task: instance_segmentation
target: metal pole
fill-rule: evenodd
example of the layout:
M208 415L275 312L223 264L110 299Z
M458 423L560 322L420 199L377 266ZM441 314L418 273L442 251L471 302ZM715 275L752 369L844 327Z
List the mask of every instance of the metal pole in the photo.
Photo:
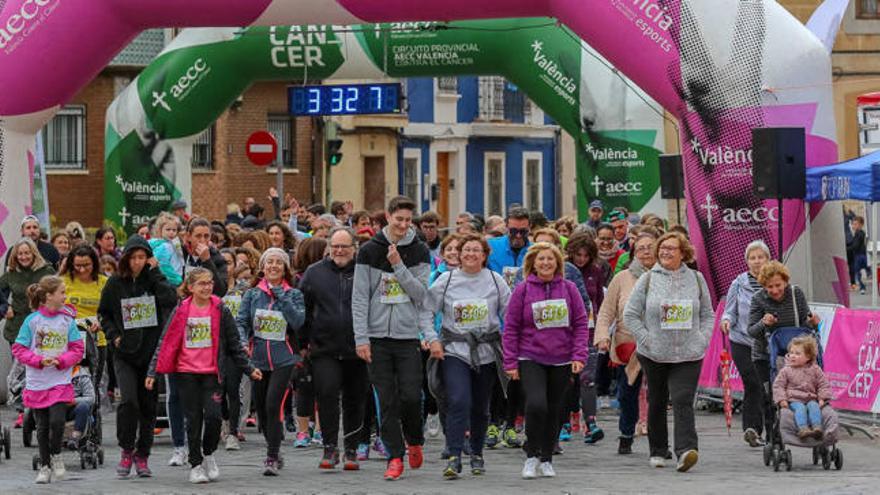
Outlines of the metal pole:
M784 249L783 242L783 200L781 194L777 195L778 213L778 260L780 263L784 263L783 258Z
M283 148L281 140L277 144L276 169L276 187L279 200L282 202L282 209L283 207L284 196L283 171Z
M806 257L807 279L807 291L808 300L813 301L813 282L812 259L811 219L810 212L810 203L804 202L806 218Z
M873 243L871 264L870 262L869 267L871 271L869 280L872 285L872 308L876 308L878 303L878 284L876 278L876 271L878 251L878 247L876 238L878 230L880 230L880 220L878 217L877 204L872 202L871 202L873 222L873 227L869 232L873 237L867 236Z
M681 199L680 198L676 198L676 206L677 222L680 226L682 224L681 219L681 214L680 203Z

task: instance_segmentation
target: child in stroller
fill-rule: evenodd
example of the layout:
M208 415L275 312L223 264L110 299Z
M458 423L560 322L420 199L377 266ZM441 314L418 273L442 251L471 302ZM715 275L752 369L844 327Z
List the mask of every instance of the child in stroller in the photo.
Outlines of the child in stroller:
M770 362L774 404L778 405L774 424L771 429L771 442L765 447L764 456L765 465L773 464L774 470L779 470L782 463L788 471L792 466L792 453L786 446L794 446L813 449L813 463L817 465L820 459L825 469L829 469L832 462L838 470L842 468L843 462L842 452L836 446L839 421L837 413L830 405L831 389L822 369L821 350L816 332L805 328L787 327L776 330L770 338Z

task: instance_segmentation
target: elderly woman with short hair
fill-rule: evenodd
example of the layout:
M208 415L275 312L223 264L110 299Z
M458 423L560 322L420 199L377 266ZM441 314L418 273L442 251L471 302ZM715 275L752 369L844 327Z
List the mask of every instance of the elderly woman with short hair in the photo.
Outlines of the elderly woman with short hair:
M669 232L661 236L654 245L655 256L658 261L636 284L624 311L624 324L635 336L637 356L648 383L648 431L650 450L650 466L664 468L668 447L667 406L670 396L673 407L675 451L678 456L677 471L686 472L698 461L698 439L696 430L693 404L702 363L714 324L714 315L708 288L702 274L687 267L686 263L693 260L694 248L685 236L676 232Z

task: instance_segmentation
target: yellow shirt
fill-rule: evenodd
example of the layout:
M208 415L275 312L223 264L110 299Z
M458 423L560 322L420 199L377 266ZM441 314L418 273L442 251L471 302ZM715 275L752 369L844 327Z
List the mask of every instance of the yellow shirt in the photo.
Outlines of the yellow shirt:
M77 311L77 318L96 318L102 291L107 281L107 277L100 275L97 281L82 282L77 278L71 279L68 277L64 277L67 293L66 303L74 306ZM107 345L106 338L103 331L97 332L97 344L100 348Z

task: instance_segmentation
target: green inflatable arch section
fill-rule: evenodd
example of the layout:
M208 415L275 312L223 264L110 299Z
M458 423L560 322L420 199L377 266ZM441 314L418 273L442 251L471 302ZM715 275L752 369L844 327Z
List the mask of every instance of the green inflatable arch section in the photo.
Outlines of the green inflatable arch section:
M502 75L522 90L575 140L578 210L583 218L587 209L586 198L601 198L613 205L624 205L635 211L659 207L658 149L663 149L663 111L639 89L624 78L571 31L548 18L454 22L413 22L351 26L307 25L237 28L196 28L184 30L115 100L108 110L105 149L105 219L129 231L179 198L189 198L192 143L254 82L274 80L296 83L335 79L369 79L471 75Z

